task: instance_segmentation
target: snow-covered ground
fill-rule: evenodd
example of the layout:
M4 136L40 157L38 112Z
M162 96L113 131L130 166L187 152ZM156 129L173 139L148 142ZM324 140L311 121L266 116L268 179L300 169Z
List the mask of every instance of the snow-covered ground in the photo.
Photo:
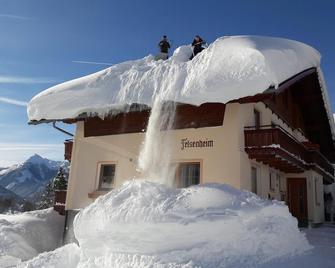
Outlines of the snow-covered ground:
M313 248L303 254L289 257L285 257L279 260L277 259L263 264L255 265L245 263L243 266L235 266L235 268L246 267L269 268L295 268L299 267L304 268L333 268L335 261L335 225L331 226L327 226L311 229L302 229L302 231L306 236L309 242ZM70 244L52 252L48 252L41 254L37 257L25 263L19 265L20 268L40 268L45 267L62 268L66 267L71 268L77 267L80 259L80 249L74 244ZM120 268L124 267L129 268L147 267L154 268L170 268L174 267L173 265L167 266L156 266L144 265L143 262L151 258L142 257L142 266L123 266L121 259L118 265L108 267L115 268ZM101 259L100 260L96 260L97 264L108 264ZM80 267L91 267L88 262ZM185 265L184 268L191 268L192 266ZM135 262L136 258L131 259L131 261ZM220 267L228 267L224 265Z
M279 259L302 254L311 249L304 235L298 231L296 219L290 215L286 206L276 201L263 200L252 193L235 189L227 185L215 184L200 185L182 189L173 189L161 184L145 181L135 180L126 183L121 187L98 199L91 205L81 211L76 218L74 223L75 235L79 242L79 247L74 244L69 245L48 253L44 253L25 263L21 263L19 267L64 267L64 263L68 263L67 267L170 267L207 267L226 267L257 266Z
M263 268L296 267L312 268L319 267L327 268L334 267L335 259L335 225L326 225L319 228L298 230L296 219L290 215L286 206L280 202L264 200L251 193L235 189L227 185L213 184L202 185L181 189L173 189L157 183L142 181L132 181L102 197L98 198L93 204L81 211L75 221L75 233L80 245L70 244L48 252L43 252L58 247L63 225L62 218L49 210L38 211L14 215L1 215L0 228L0 267L9 267L16 263L18 268L40 268L44 267L63 268L101 268L106 267L113 268L178 268L259 267Z
M0 267L11 267L22 260L23 261L30 259L42 252L53 250L60 246L64 225L64 217L59 215L51 209L42 210L15 214L0 214Z
M304 268L316 268L320 267L325 268L335 268L335 225L326 224L318 228L308 229L302 229L302 232L305 233L307 238L309 242L313 247L312 249L303 254L299 256L295 256L290 258L285 258L281 261L275 260L264 265L259 268L295 268L299 267Z

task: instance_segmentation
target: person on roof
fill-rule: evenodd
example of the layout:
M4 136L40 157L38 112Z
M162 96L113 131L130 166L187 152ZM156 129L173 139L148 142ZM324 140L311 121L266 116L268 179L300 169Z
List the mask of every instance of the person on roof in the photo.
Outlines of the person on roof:
M192 43L193 51L192 56L191 54L190 60L191 60L199 53L204 49L203 45L207 44L206 43L199 35L196 35Z
M168 58L168 54L170 47L170 43L169 43L166 35L164 35L162 39L159 43L158 45L160 49L160 53L161 54L157 55L156 60L162 59L163 60L169 59Z

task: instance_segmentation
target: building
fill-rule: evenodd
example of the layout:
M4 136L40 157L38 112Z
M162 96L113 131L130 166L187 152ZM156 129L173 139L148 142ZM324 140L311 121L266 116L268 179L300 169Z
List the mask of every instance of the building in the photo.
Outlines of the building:
M286 201L291 212L298 220L301 225L314 225L324 222L323 186L334 182L334 170L332 165L335 161L334 146L334 123L329 107L327 92L321 71L315 64L310 64L290 73L286 80L278 81L277 87L270 86L258 91L241 91L238 96L227 101L204 101L199 105L180 103L176 105L175 120L170 134L171 140L171 165L176 168L174 186L179 187L186 187L193 184L204 183L227 183L237 188L251 191L264 198ZM66 158L71 161L71 169L66 201L66 210L69 218L73 218L73 212L90 204L99 196L123 184L127 179L141 176L137 170L137 161L150 114L150 107L133 103L127 110L102 118L95 113L82 113L77 116L67 116L55 117L43 115L42 119L31 115L31 122L36 123L61 121L76 124L76 131L72 141L66 141ZM293 63L284 57L284 65ZM293 60L304 60L298 57ZM281 51L277 46L276 52Z

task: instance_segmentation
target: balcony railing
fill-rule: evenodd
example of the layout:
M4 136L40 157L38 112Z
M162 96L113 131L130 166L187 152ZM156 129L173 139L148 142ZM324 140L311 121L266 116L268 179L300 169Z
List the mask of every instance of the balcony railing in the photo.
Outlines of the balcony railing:
M309 169L314 169L323 175L326 179L333 180L334 174L334 170L331 164L320 152L317 145L309 143L305 144L298 141L295 137L279 126L275 125L268 125L257 127L246 127L244 132L245 134L245 149L249 156L251 158L269 165L282 171L288 173L299 173Z
M65 190L55 190L54 205L54 210L58 212L61 215L65 215L65 209L66 197L67 191Z
M333 166L329 162L319 151L315 150L309 150L308 159L308 161L312 167L313 165L315 170L316 169L322 172L324 172L334 175L334 170Z

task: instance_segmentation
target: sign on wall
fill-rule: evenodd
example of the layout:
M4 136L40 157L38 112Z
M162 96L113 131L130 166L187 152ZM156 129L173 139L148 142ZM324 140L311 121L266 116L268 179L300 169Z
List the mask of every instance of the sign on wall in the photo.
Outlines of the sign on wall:
M181 150L192 148L196 148L213 147L214 145L214 141L212 140L208 140L207 138L203 140L199 140L193 141L188 140L188 138L185 138L181 139Z

